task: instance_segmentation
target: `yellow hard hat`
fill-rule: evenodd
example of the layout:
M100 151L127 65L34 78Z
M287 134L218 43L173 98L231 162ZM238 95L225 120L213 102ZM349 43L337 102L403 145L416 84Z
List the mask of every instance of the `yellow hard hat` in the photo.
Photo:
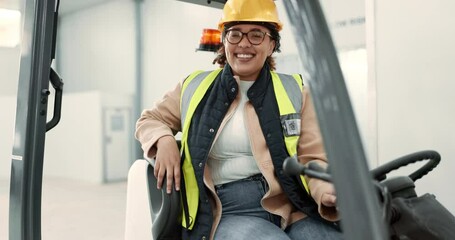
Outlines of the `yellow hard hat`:
M240 21L243 22L267 22L276 24L278 32L282 29L282 24L279 19L277 10L275 4L273 0L228 0L225 4L222 17L218 24L218 29L223 32L225 23Z

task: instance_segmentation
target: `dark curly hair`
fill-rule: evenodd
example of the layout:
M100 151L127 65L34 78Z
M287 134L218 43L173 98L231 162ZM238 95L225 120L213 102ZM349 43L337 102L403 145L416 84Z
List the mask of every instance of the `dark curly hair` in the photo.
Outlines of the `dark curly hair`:
M281 48L280 41L281 38L275 24L270 23L266 22L232 22L227 24L226 24L223 32L222 35L223 43L226 33L227 29L228 29L233 26L241 23L254 24L263 26L269 29L270 31L271 37L275 42L275 47L273 51L274 52L280 52L280 46ZM225 49L224 45L221 45L217 52L217 56L215 58L212 63L215 64L219 64L221 68L225 66L227 61L226 56ZM266 61L270 67L271 70L276 70L276 67L275 58L271 56L266 57Z

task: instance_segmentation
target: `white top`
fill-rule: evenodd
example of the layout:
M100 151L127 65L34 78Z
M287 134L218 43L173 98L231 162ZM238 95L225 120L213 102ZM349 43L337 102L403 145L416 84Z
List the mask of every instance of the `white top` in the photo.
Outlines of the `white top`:
M248 99L246 92L255 81L244 81L240 80L240 102L232 117L226 124L213 146L208 159L208 165L211 169L211 174L215 185L223 184L229 182L241 179L260 173L260 171L252 154L250 141L245 124L244 115L244 107Z

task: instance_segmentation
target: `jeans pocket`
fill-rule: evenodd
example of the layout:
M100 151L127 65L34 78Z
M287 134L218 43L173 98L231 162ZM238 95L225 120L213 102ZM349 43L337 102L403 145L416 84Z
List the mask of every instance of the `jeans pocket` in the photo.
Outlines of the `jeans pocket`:
M269 188L268 184L266 180L262 175L261 177L258 181L259 185L260 183L262 195L266 195L265 194L269 189Z

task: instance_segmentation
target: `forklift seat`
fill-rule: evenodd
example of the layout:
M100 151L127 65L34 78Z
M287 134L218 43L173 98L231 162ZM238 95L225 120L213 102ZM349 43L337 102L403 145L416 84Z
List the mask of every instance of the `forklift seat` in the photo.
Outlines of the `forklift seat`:
M178 218L180 211L180 194L173 189L171 194L166 194L166 188L156 189L157 180L154 176L153 171L153 163L143 159L139 159L134 162L129 171L128 176L126 210L125 240L174 239L180 239L181 235L181 228L178 222ZM166 182L162 184L165 186Z

